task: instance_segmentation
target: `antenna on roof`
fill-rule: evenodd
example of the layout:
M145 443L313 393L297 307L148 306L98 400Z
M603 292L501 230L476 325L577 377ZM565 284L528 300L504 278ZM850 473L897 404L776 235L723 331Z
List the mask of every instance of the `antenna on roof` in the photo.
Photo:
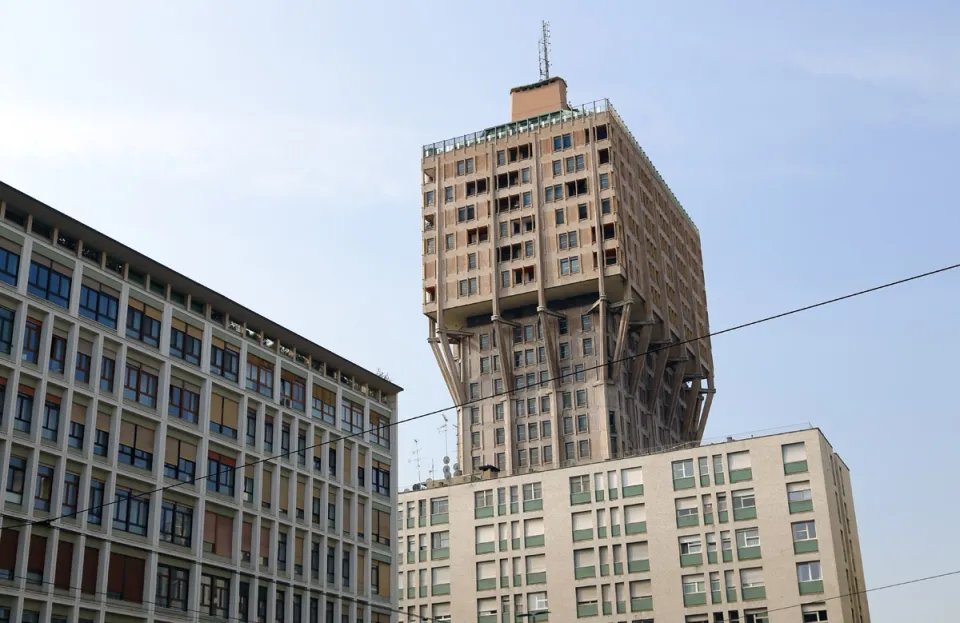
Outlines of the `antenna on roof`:
M421 464L420 447L418 439L414 439L415 448L413 452L413 456L408 462L416 465L417 471L417 480L418 484L422 479L421 472Z
M542 35L539 44L539 64L540 80L547 80L550 76L549 50L550 46L550 35L549 22L542 20Z

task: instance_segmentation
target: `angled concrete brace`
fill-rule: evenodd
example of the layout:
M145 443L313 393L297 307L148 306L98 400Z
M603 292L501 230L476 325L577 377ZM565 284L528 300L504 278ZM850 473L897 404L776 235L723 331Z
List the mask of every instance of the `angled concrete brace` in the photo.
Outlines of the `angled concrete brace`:
M638 354L634 358L632 364L632 376L629 394L632 396L636 395L641 378L643 374L646 360L646 352L649 348L654 325L657 324L655 321L650 320L640 323L630 323L631 326L642 325L640 332Z
M629 324L630 315L633 304L633 298L627 298L621 303L615 305L618 306L622 304L620 321L613 359L614 364L613 379L620 379L621 362L626 341Z
M702 410L700 413L697 435L697 439L702 439L709 413L716 390L714 384L713 376L711 373L707 378L707 389L703 393L707 396Z
M664 419L668 422L672 421L679 401L680 388L682 384L685 370L690 360L684 357L677 360L677 365L674 371L674 378L671 388L671 400Z

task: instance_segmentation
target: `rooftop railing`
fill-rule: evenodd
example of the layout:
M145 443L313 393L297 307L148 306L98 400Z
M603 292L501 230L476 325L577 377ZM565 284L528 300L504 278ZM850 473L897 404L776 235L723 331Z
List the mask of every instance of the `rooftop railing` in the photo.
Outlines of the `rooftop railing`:
M425 145L422 149L422 158L425 159L473 146L496 141L500 139L529 132L592 115L608 112L630 139L637 150L658 181L667 192L670 198L690 226L699 234L699 230L639 143L607 98L567 109L532 117L493 127L480 131Z

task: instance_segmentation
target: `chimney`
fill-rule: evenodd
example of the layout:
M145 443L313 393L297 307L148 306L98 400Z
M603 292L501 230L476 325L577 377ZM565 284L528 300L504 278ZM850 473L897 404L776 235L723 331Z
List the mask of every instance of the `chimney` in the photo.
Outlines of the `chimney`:
M567 86L564 80L558 77L554 77L532 84L513 88L510 92L511 98L511 121L516 121L569 108L567 101Z

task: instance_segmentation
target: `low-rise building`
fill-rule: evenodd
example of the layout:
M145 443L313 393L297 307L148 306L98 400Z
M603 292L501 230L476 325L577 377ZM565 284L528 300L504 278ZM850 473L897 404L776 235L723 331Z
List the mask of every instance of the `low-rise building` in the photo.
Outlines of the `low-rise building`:
M400 622L413 623L427 616L434 621L513 623L526 620L666 623L869 622L864 580L849 471L818 428L803 430L500 478L496 470L426 484L399 495L397 554Z

